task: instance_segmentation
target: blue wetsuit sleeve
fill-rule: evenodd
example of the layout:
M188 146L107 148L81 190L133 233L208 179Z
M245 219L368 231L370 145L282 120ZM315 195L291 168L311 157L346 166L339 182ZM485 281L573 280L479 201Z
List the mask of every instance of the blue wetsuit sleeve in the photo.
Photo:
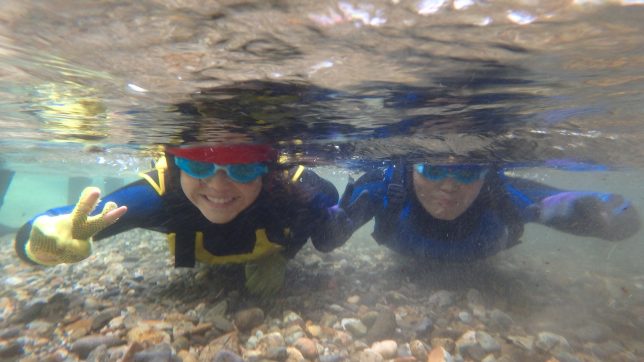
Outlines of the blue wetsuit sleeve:
M641 224L638 212L632 203L620 195L612 193L588 191L569 191L559 189L528 180L513 178L507 178L506 190L514 202L519 208L525 222L535 222L575 235L596 237L608 240L621 240L632 236L639 231Z
M534 221L535 217L534 213L531 207L546 198L564 191L562 190L545 184L530 180L514 177L503 176L504 186L507 193L512 201L518 208L521 214L521 217L524 222Z
M110 201L114 202L119 206L123 205L128 207L128 211L115 223L102 230L94 236L94 240L98 240L135 228L151 228L156 227L157 216L163 211L163 204L162 197L144 180L139 180L135 182L115 191L107 196L100 202L99 206L95 209L94 213L100 212L104 204Z
M114 202L119 206L127 205L128 211L117 222L109 226L95 235L92 239L97 240L131 229L139 227L151 227L154 219L154 215L162 209L162 199L154 189L144 180L138 180L102 198L97 206L91 214L94 215L100 213L107 202ZM27 256L24 249L30 236L33 223L38 217L45 215L53 216L67 214L71 213L75 205L70 205L51 209L34 217L22 226L17 233L14 242L14 247L18 256L22 259L28 262L32 262Z

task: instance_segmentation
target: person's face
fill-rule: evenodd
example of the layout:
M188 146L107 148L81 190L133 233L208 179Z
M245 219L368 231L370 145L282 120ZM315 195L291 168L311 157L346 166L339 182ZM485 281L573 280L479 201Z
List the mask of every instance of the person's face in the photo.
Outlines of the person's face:
M224 170L218 170L215 174L209 177L200 179L193 177L182 171L180 179L182 189L187 197L201 212L209 221L218 224L224 224L230 222L255 201L260 193L262 188L262 178L258 177L250 182L244 183L236 182L231 179Z
M413 178L413 184L415 193L423 208L435 218L442 220L454 220L465 212L472 204L479 194L484 182L483 178L484 174L472 181L468 182L462 182L452 175L442 177L427 177L422 174L417 167L414 167Z

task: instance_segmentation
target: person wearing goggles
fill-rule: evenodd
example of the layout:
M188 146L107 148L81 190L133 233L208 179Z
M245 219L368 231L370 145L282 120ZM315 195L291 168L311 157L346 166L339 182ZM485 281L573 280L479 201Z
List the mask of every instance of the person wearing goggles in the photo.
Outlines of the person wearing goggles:
M414 188L417 198L426 210L435 217L442 220L453 220L465 212L472 204L480 192L483 184L483 179L488 172L488 168L476 165L441 166L419 163L414 165L413 180Z
M639 215L634 206L618 194L587 191L566 191L526 179L506 176L503 169L494 165L478 164L443 164L395 162L389 167L368 172L355 181L350 181L342 198L348 204L357 199L366 197L369 201L347 212L356 229L374 217L375 221L373 236L376 241L404 255L448 262L466 262L488 257L519 243L525 223L535 222L572 234L602 238L606 240L623 240L636 234L640 227ZM339 240L327 240L334 248L348 241L346 237Z
M301 166L288 169L277 169L275 150L265 145L240 145L177 147L166 148L166 156L158 162L155 170L142 174L142 179L113 192L99 201L100 191L96 188L86 188L76 205L52 209L31 219L18 231L15 241L16 252L23 259L33 264L48 265L79 262L91 255L92 242L131 229L139 227L166 233L177 267L192 267L197 262L212 264L245 264L246 286L251 293L263 297L270 296L279 290L283 283L286 263L311 238L315 246L328 244L326 238L338 238L337 230L353 230L345 212L337 208L338 192L331 183Z
M259 162L223 165L207 162L193 160L174 156L174 163L181 171L180 182L186 196L202 213L207 219L214 223L226 223L232 220L256 200L262 188L261 176L268 173L267 165Z
M194 178L200 179L204 179L212 177L220 170L224 172L232 181L244 184L250 183L268 172L268 168L265 164L259 163L242 164L220 165L213 163L192 160L175 156L175 163L179 169Z

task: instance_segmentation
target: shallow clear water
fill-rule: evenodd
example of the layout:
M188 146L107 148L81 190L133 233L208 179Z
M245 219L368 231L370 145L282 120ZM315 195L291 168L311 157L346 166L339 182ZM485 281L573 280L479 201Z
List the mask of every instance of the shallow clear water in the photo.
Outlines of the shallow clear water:
M331 1L211 2L187 0L100 1L3 1L0 20L0 165L17 171L0 213L0 223L17 227L35 213L67 202L68 176L92 177L95 185L116 174L126 182L148 168L160 145L180 143L187 134L199 141L270 140L279 145L290 162L316 166L342 190L351 167L411 152L424 159L459 159L506 162L537 167L520 170L525 176L564 188L620 192L644 211L644 124L640 118L644 110L644 4L640 1ZM572 324L589 320L609 324L622 340L640 340L644 321L636 317L644 303L644 247L642 233L618 244L567 235L530 224L523 238L523 244L493 258L498 272L518 276L493 278L491 284L519 283L524 293L535 279L547 284L533 293L559 292L557 305L527 305L516 314L545 327L567 318ZM555 159L605 166L612 171L572 172L539 167ZM353 243L374 244L365 228L354 236ZM598 285L594 288L565 289L578 282Z

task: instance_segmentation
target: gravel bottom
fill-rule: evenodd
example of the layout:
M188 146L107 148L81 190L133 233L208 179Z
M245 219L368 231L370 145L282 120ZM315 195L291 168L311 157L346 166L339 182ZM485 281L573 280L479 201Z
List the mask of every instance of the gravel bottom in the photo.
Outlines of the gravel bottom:
M448 265L422 264L396 255L368 240L353 240L348 245L329 254L318 253L307 245L288 266L287 282L277 297L262 301L247 295L243 288L243 268L232 266L223 267L201 266L191 269L174 269L162 234L137 230L95 243L94 255L79 264L37 269L16 260L10 238L0 241L6 252L0 258L0 361L221 361L487 361L644 361L644 276L618 278L592 273L577 275L545 272L541 259L509 251L487 261L470 265Z

